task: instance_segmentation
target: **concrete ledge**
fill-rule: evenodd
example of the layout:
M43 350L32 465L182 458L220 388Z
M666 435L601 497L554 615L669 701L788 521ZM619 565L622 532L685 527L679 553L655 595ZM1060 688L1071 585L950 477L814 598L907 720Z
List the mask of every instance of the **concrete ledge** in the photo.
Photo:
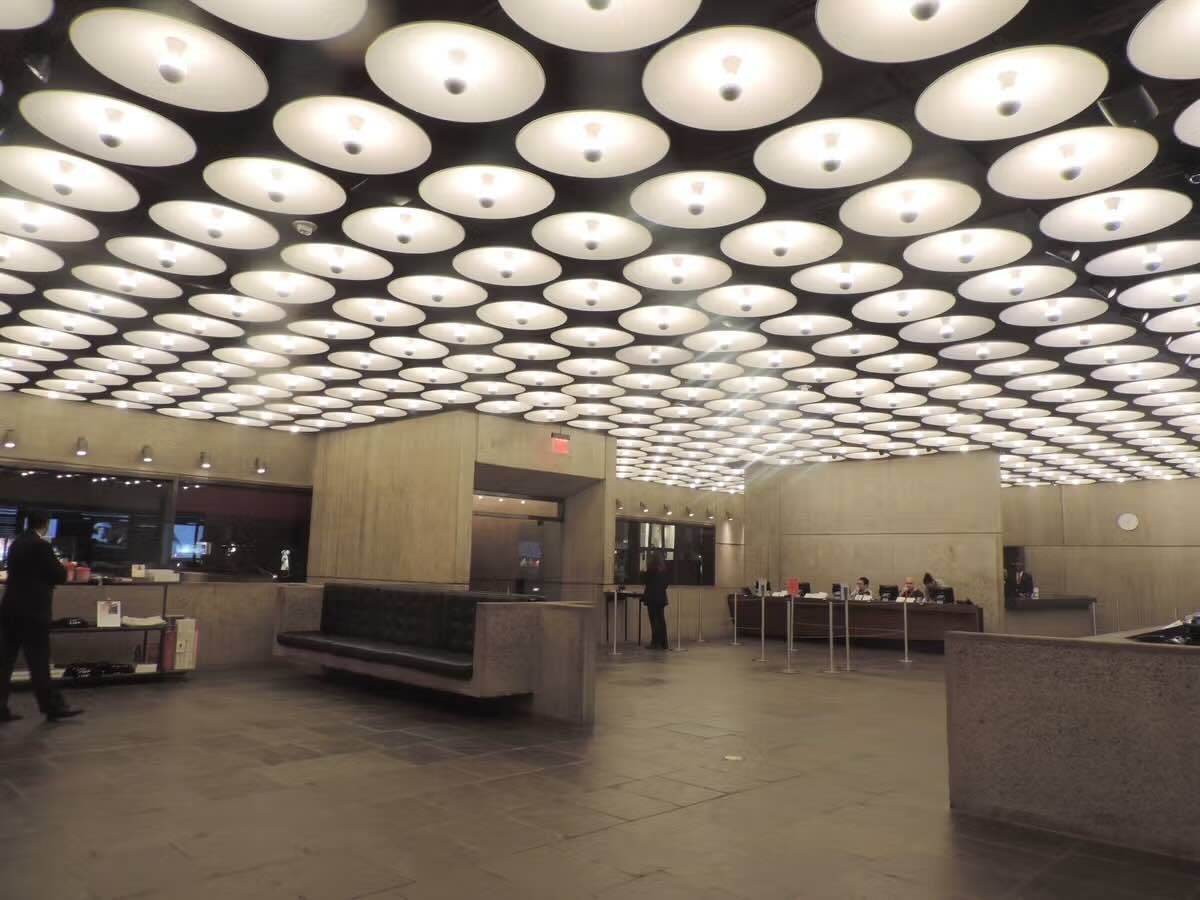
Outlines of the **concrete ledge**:
M1200 733L1197 699L1200 695L1200 652L1190 648L1116 641L956 633L947 636L945 659L951 806L963 812L1176 857L1200 859L1200 808L1194 790Z

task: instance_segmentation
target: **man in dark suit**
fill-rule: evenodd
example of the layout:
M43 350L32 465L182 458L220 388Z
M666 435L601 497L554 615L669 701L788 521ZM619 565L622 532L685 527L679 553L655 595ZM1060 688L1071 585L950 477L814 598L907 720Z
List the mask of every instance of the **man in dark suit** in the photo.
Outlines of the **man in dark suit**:
M1023 569L1018 569L1015 576L1015 588L1018 595L1028 596L1032 594L1034 587L1034 581L1031 573Z
M78 715L82 710L69 708L61 694L53 689L50 676L49 629L52 616L52 597L55 586L66 582L66 572L45 536L50 521L45 513L35 511L28 514L28 528L11 543L8 554L8 577L0 607L0 723L21 719L8 709L8 697L17 654L23 649L39 708L49 721L56 721Z

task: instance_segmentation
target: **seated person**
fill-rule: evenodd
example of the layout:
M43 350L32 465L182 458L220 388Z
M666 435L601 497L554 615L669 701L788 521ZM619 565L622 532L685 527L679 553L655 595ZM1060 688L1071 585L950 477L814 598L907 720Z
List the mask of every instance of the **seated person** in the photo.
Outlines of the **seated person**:
M925 596L932 600L938 590L943 586L941 580L932 575L930 572L925 572L922 579Z
M906 576L900 590L898 599L904 602L911 602L925 599L925 594L921 589L916 587L912 576Z
M873 599L870 587L869 579L865 577L859 577L857 580L855 590L851 596L851 600L869 602Z

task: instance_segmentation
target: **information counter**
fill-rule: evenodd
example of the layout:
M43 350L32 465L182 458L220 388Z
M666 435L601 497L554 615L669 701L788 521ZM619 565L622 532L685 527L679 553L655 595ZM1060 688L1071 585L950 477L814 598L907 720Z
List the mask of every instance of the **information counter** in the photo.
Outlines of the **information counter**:
M1004 633L1023 635L1041 635L1063 637L1082 637L1097 634L1096 598L1092 596L1042 593L1039 597L1021 596L1007 596L1005 602Z
M971 604L949 604L849 601L849 634L852 639L902 640L904 628L904 609L907 605L909 641L917 642L943 642L946 633L952 631L982 632L983 628L983 613L981 608ZM798 599L793 602L794 639L828 639L830 605L826 600ZM736 601L738 632L759 635L761 602L757 596L729 594L728 599L730 617ZM766 597L766 633L768 637L787 638L787 597ZM841 600L833 602L834 631L844 635L845 611Z

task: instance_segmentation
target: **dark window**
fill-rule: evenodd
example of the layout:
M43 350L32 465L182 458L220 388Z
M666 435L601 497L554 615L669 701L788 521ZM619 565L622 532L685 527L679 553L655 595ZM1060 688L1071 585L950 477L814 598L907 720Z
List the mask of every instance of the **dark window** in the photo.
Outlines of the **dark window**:
M617 583L634 584L642 583L652 554L660 555L667 569L670 583L681 585L712 585L715 581L715 530L709 526L618 519L616 523L616 536L614 560L614 579Z

